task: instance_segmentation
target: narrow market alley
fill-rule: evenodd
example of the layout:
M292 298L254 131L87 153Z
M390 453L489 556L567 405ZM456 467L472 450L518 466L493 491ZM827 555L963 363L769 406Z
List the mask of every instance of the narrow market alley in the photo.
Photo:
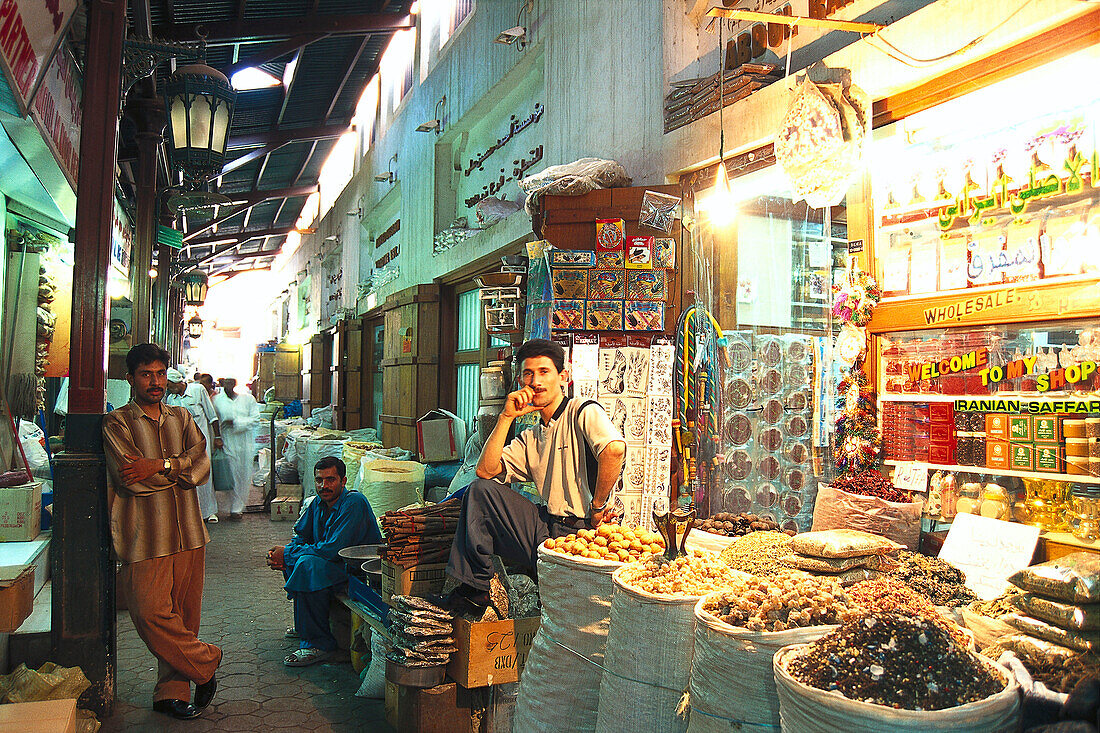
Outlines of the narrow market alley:
M103 721L103 733L182 731L189 733L276 730L311 731L391 731L384 718L384 701L354 697L361 681L347 660L299 668L286 668L281 661L297 644L283 638L286 628L292 624L292 608L281 588L280 576L263 565L265 550L290 538L291 524L270 521L267 514L245 514L242 523L221 522L208 526L212 542L208 544L201 638L221 646L225 655L218 673L219 688L212 704L199 719L178 722L151 710L151 697L156 675L156 661L137 635L126 611L118 612L118 689L112 716Z

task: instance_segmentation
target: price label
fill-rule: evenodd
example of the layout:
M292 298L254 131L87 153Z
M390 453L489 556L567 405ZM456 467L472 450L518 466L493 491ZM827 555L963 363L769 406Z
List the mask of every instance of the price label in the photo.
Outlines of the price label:
M926 465L908 462L895 466L892 482L896 488L909 491L924 493L928 488L928 469Z

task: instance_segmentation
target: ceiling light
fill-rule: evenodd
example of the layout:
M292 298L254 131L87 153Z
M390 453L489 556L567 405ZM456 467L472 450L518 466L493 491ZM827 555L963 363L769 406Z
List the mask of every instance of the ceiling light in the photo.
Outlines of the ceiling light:
M268 88L279 86L283 83L281 80L266 72L255 67L248 67L233 74L231 81L232 87L238 91L248 91Z
M526 38L526 28L523 26L515 26L501 32L494 40L495 43L499 43L507 45L511 45L519 41L524 42Z

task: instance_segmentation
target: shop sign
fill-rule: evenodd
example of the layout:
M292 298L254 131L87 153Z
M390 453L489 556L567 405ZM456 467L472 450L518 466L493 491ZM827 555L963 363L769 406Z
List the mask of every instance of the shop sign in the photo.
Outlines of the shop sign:
M1100 399L1080 399L1068 398L1060 400L1001 399L993 397L977 399L958 399L953 402L955 411L962 411L992 413L1008 413L1038 415L1045 414L1082 414L1100 412Z
M128 275L131 254L133 243L133 229L129 218L116 199L114 205L114 216L112 229L111 250L111 263L123 273Z
M989 312L1008 307L1021 300L1013 287L1004 290L968 298L947 305L930 307L923 310L925 324L929 326L939 325L949 321L965 321L969 317L982 314L988 318Z
M964 354L958 354L936 361L906 365L911 382L925 381L943 376L985 366L988 362L988 348L984 347ZM1038 357L1032 357L1033 362Z
M532 147L524 152L521 143L512 144L512 140L540 121L544 111L542 103L536 103L532 112L521 120L512 114L506 132L469 160L463 171L463 177L484 180L483 176L476 175L484 172L488 163L491 176L497 174L492 164L499 162L499 175L481 186L479 191L464 199L463 203L468 208L472 207L485 197L494 196L504 189L508 183L523 179L529 170L541 162L544 154L543 144L534 145L530 133L526 137ZM509 151L493 160L493 156L503 150Z
M59 40L66 29L76 7L76 0L0 0L0 61L22 110L27 113L36 88L40 84L50 57L58 47Z
M82 92L73 63L65 51L60 49L54 56L46 70L43 80L33 100L31 115L74 191L76 190L79 162Z

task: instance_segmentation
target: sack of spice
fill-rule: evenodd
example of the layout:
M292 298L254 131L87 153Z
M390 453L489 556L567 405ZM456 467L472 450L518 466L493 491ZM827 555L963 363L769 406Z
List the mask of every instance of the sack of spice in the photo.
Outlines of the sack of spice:
M842 559L883 555L901 549L900 545L882 536L854 529L839 528L826 530L816 530L796 535L791 541L790 547L793 552L803 556L821 558Z
M1080 604L1073 604L1047 598L1037 594L1026 593L1015 596L1013 600L1015 606L1030 616L1047 622L1064 629L1090 631L1100 631L1100 603Z
M1019 570L1008 578L1009 582L1022 589L1047 598L1075 603L1100 603L1100 555L1090 552L1078 552Z
M865 495L850 493L833 485L821 484L815 502L812 530L853 529L884 537L911 550L917 550L919 545L923 505L921 501L897 502L881 498L877 495Z
M1068 648L1083 652L1093 652L1100 653L1100 631L1086 631L1071 629L1065 629L1037 618L1017 613L1005 617L1005 622L1029 635L1055 643Z

